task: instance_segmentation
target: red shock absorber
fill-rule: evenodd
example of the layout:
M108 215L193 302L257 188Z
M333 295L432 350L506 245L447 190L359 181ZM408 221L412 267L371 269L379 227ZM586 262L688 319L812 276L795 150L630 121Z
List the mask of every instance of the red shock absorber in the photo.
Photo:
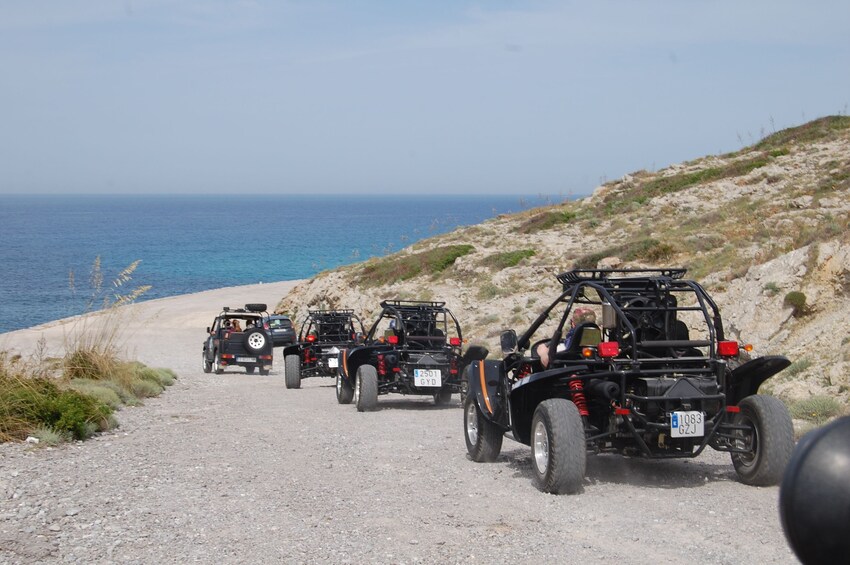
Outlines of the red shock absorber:
M571 392L571 399L578 409L581 416L585 417L590 415L587 406L586 398L583 391L583 382L579 379L574 379L569 381L569 385Z
M382 376L386 376L386 364L385 360L384 355L380 354L377 357L377 373Z

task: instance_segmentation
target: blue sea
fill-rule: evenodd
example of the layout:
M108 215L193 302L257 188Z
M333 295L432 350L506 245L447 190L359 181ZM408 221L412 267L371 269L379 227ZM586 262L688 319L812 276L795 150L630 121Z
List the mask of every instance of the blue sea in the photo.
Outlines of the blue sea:
M228 286L307 278L321 271L394 252L418 240L532 205L543 205L517 196L309 196L284 195L264 196L126 196L79 195L73 196L0 196L0 333L23 328L87 311L95 290L90 281L94 261L99 256L105 285L133 261L141 260L126 288L151 284L143 299L152 299Z

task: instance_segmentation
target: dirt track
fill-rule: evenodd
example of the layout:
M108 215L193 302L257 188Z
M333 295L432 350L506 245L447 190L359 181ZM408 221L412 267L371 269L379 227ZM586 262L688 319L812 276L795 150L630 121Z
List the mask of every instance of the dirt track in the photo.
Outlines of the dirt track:
M130 322L136 357L147 364L174 368L181 378L161 397L117 413L122 427L98 438L53 449L0 444L0 563L39 562L227 563L306 562L351 563L555 562L690 563L796 563L782 535L777 509L778 488L754 488L737 483L728 455L711 452L691 461L649 461L590 455L584 493L575 497L540 494L531 483L530 450L507 439L498 462L479 465L467 459L459 400L438 409L430 398L381 396L377 413L362 413L337 403L331 379L306 379L301 390L286 390L279 356L270 377L249 376L235 369L220 376L202 373L200 355L205 328L222 305L264 301L272 305L292 286L292 282L226 289L142 303ZM62 328L54 323L49 329L0 335L0 349L30 348L42 333L54 348L61 343Z

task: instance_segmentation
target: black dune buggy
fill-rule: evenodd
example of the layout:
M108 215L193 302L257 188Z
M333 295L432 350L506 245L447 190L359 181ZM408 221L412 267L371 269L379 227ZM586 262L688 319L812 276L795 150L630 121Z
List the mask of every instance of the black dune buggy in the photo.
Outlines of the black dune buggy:
M462 335L459 323L444 302L388 300L381 302L382 311L370 329L364 345L341 351L336 384L338 402L344 405L354 401L359 412L377 409L378 394L399 393L408 395L432 395L437 406L449 403L453 393L461 392L461 376L464 368L473 359L485 359L488 351L480 346L471 346L462 354Z
M300 388L302 378L314 376L335 377L337 370L340 349L351 347L363 338L364 330L361 320L352 310L342 309L338 310L311 310L301 327L296 343L284 348L286 388Z
M726 340L718 307L699 283L684 278L686 269L630 269L622 270L573 270L557 276L564 291L519 338L512 329L500 336L504 359L471 363L466 372L470 390L464 405L465 438L470 458L479 462L496 460L506 431L510 431L515 440L532 447L532 468L537 487L548 493L579 493L584 479L587 452L613 452L650 458L688 458L698 456L707 446L729 453L741 481L753 485L777 485L794 447L792 421L784 404L772 397L757 394L760 384L790 364L784 356L769 356L746 360L738 342ZM579 307L586 321L569 328ZM596 322L586 319L587 309L596 314Z
M203 370L207 373L214 372L221 375L225 367L243 366L250 375L257 368L261 375L267 375L272 367L273 359L273 349L272 338L268 328L268 314L266 304L246 304L244 308L236 309L225 307L214 320L211 326L206 328L208 336L203 345Z

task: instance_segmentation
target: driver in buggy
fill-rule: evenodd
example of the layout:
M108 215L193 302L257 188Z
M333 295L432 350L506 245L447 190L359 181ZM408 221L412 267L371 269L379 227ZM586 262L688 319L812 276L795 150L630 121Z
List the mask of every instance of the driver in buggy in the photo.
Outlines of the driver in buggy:
M577 327L584 323L596 324L596 313L590 308L580 307L575 309L570 321L570 328L566 334L562 342L557 345L556 353L564 351L570 348ZM537 346L536 351L544 368L548 367L550 361L548 344L544 342Z

